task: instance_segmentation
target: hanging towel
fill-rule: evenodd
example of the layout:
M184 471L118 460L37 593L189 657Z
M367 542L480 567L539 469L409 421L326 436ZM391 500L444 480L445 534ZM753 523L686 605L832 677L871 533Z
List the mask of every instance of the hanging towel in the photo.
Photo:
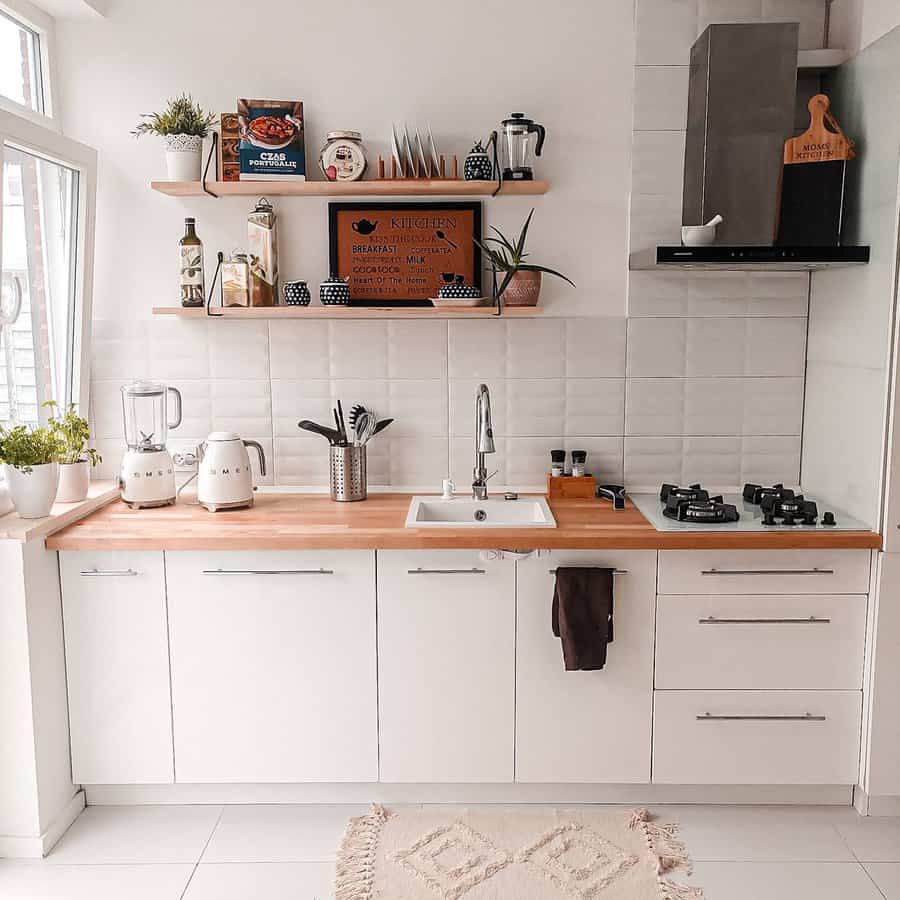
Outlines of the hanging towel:
M608 568L580 567L559 567L556 572L556 580L552 608L552 626L554 635L561 638L564 662L566 671L586 671L603 669L606 661L607 645L613 642L613 570Z

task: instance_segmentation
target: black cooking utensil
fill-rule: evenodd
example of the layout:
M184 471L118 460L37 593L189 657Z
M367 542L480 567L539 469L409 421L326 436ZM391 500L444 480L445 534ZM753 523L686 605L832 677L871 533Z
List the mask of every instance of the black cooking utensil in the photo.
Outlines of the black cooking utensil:
M341 438L340 434L337 430L329 428L308 420L303 420L298 423L299 428L324 437L329 440L330 444L336 445L340 442Z
M337 408L339 420L339 427L344 441L346 444L348 440L346 426L341 402L338 398L337 404Z
M372 432L372 436L376 435L382 431L391 424L395 420L392 418L386 418L388 419L379 420L376 424Z

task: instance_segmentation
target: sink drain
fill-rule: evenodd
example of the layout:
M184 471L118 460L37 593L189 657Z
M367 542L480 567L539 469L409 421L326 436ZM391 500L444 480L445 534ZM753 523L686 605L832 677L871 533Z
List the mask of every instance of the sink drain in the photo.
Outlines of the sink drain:
M480 522L486 520L487 516L487 512L482 509L477 509L474 513L475 520Z

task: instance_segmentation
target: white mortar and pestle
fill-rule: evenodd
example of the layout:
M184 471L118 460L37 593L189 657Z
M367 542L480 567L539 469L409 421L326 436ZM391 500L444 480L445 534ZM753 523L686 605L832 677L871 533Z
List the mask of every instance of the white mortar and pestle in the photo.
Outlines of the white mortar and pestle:
M723 221L723 217L717 214L704 225L690 225L682 226L681 233L682 245L691 247L711 245L715 240L717 225Z

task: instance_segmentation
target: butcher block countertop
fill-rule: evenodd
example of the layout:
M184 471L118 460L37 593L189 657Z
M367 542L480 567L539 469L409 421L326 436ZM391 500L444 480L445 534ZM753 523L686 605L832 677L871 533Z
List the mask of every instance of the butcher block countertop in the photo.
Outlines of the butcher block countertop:
M405 525L411 495L395 493L373 494L364 502L335 503L326 494L258 493L252 509L210 513L190 501L163 508L133 511L118 500L48 537L45 545L52 550L128 550L449 549L777 549L880 548L881 536L871 531L795 532L789 529L761 532L658 532L629 501L625 509L616 512L606 500L550 500L558 528L433 527L408 530Z

